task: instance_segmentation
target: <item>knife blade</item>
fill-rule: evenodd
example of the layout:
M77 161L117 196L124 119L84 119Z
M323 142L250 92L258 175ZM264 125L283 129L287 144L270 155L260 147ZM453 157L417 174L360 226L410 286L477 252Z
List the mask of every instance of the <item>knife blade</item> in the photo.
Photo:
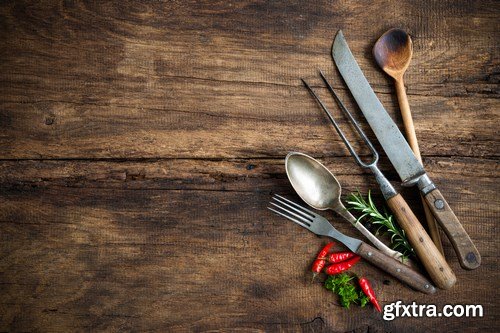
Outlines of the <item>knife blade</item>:
M362 112L370 125L377 122L378 126L371 126L377 138L403 182L408 182L417 179L425 173L423 166L418 161L410 147L396 125L385 110L383 106L375 94L361 71L352 54L341 31L339 31L335 39L332 52L334 60L340 72ZM370 110L373 112L365 112L365 110Z
M419 162L402 134L379 100L362 72L346 42L343 33L339 30L335 38L332 49L332 56L339 71L355 100L381 145L400 177L405 187L417 184L432 212L452 243L461 265L464 269L474 269L480 266L481 259L480 255L474 244L438 189L426 173L423 165Z

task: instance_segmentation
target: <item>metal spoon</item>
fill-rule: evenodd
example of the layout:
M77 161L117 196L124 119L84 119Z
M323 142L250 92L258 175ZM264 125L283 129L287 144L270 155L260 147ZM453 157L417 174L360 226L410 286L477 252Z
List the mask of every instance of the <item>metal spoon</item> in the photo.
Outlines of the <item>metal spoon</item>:
M330 209L336 212L349 222L363 234L376 247L383 253L402 262L402 254L389 248L379 240L356 219L345 207L340 200L341 194L341 186L333 174L323 165L318 161L311 157L305 154L295 152L291 152L286 156L285 163L286 170L290 183L302 200L315 209L320 210L325 210Z
M405 129L407 139L410 146L418 160L422 163L420 152L407 96L403 78L412 58L413 50L412 42L410 37L404 30L398 29L390 29L378 39L373 48L373 54L378 65L390 76L395 80L396 91ZM444 253L437 224L424 199L422 198L425 214L430 235L437 248L442 254Z

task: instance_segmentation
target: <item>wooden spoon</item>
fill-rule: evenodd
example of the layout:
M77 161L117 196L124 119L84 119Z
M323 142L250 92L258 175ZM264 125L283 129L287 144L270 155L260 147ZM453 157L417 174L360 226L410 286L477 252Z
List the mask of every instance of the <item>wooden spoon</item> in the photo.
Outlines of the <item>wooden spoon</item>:
M390 76L395 80L396 90L408 142L418 160L422 163L421 157L411 113L403 78L404 74L410 63L413 51L412 41L410 37L404 30L398 29L391 29L382 35L375 44L373 50L373 54L378 65ZM433 216L424 199L422 198L426 218L431 238L440 252L444 254L437 224Z

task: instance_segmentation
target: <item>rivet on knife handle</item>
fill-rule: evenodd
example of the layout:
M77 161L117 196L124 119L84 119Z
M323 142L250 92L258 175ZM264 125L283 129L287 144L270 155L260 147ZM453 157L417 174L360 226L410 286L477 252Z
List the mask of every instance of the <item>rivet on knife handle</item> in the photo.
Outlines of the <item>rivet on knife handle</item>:
M434 189L425 195L425 199L434 215L447 235L458 256L459 262L464 269L474 269L480 266L481 262L481 256L467 233L459 221L438 189Z
M387 199L387 204L395 216L400 226L404 229L409 241L426 270L438 288L445 289L450 289L456 282L456 277L448 264L416 217L400 194Z

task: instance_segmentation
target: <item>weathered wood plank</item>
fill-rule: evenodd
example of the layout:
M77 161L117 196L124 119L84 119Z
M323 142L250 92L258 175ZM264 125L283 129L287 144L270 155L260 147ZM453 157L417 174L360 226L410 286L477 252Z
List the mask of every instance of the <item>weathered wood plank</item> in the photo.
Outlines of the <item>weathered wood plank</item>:
M183 191L193 191L193 198L200 191L228 192L228 197L237 196L241 193L254 193L262 195L273 193L293 193L287 179L282 160L248 160L232 161L176 160L136 161L102 161L98 162L82 161L26 161L18 162L6 161L0 162L0 187L9 190L29 193L35 189L59 189L63 191L67 188L95 189ZM484 251L496 251L494 246L489 246L496 241L491 237L484 238L483 234L492 235L495 228L495 216L500 216L497 194L498 164L494 161L466 158L451 158L443 160L437 158L425 161L431 175L470 234L472 238L479 242L484 242ZM342 185L344 196L358 189L365 193L370 189L374 190L375 198L380 203L382 199L373 176L356 166L350 158L320 158L335 173ZM397 177L394 173L386 172L395 180L394 184L404 195L421 220L423 216L417 193L414 188L403 188L398 185ZM389 165L381 165L382 170L390 170Z
M155 80L161 78L191 77L210 80L280 84L298 86L297 77L310 75L311 68L331 66L329 51L333 36L337 29L344 29L347 36L370 80L378 89L388 91L387 80L374 66L370 49L378 35L391 26L399 26L409 31L415 39L415 59L408 72L407 83L411 88L409 93L454 95L481 94L498 94L498 54L497 19L499 10L494 1L484 1L480 3L445 1L435 1L424 4L406 2L388 6L385 1L347 2L343 1L304 3L277 2L271 5L257 2L192 2L182 5L163 1L142 3L127 1L113 4L52 2L38 5L20 2L4 3L1 8L2 22L2 40L5 46L2 54L1 73L8 82L38 78L51 80L56 74L72 78L91 91L93 85L125 80L140 81L151 90Z
M179 159L102 160L42 160L0 161L0 187L6 188L19 187L70 187L136 189L247 191L247 192L272 190L277 185L287 185L284 163L285 150L281 159L223 159L219 160ZM486 182L495 182L500 174L500 167L496 160L464 157L438 157L426 157L424 163L429 174L441 186L458 186L453 184L481 179ZM370 173L357 166L352 157L341 157L323 156L311 151L312 156L323 162L339 179L343 180L343 186L347 188L365 187L375 184ZM380 162L380 169L397 185L399 178L388 161L385 159ZM480 191L495 191L494 186L483 186ZM466 187L460 192L467 192Z
M304 88L292 88L277 86L241 86L230 83L213 83L186 81L184 85L174 82L165 82L165 89L156 91L157 96L147 96L142 94L123 96L118 103L103 100L98 104L66 101L64 96L46 96L49 100L1 103L3 129L0 135L1 159L35 158L155 158L159 157L198 158L241 158L281 156L284 150L303 150L345 156L347 151L321 111ZM453 98L414 96L409 103L416 106L412 110L422 155L469 156L498 156L498 138L492 125L499 114L498 99ZM381 95L381 101L400 124L400 116L396 113L394 96ZM23 96L39 95L39 91L31 92L26 88ZM338 115L344 128L348 127L338 111ZM346 94L341 94L346 101L350 101ZM332 112L338 109L332 105ZM328 99L325 89L323 96Z
M435 323L418 319L384 322L370 309L353 308L349 312L339 308L334 297L330 295L318 284L310 285L305 282L305 271L321 240L265 210L269 196L267 192L241 192L157 190L124 190L61 188L34 188L30 190L3 190L0 210L2 291L0 306L2 311L1 330L68 330L74 327L100 329L134 328L142 330L191 329L195 330L251 328L266 330L297 329L319 317L323 330L346 331L368 326L386 330L405 331L416 322L422 330L429 330ZM482 303L486 313L496 313L498 304L489 298L490 290L477 281L478 274L498 279L497 253L490 237L480 237L477 243L485 261L479 270L471 272L462 271L456 260L449 260L459 279L456 288L430 296L413 292L385 274L362 262L354 271L372 278L376 291L383 303L400 299L442 305L448 303ZM497 211L493 216L481 216L481 230L471 230L471 236L492 235L498 216ZM469 318L469 324L488 329L491 322L482 318ZM347 234L356 235L351 226L337 221L336 225ZM462 321L449 319L446 326L451 330L459 329ZM445 251L451 256L448 244Z
M323 152L335 150L330 141L338 139L325 128L323 119L300 84L299 77L305 77L314 83L319 83L315 71L318 66L328 70L337 86L341 87L328 54L334 28L345 28L358 59L389 111L399 120L394 97L388 80L375 68L369 52L375 21L380 30L386 22L366 8L362 9L352 4L276 5L272 8L255 4L239 4L237 8L225 3L190 4L196 15L182 6L156 3L115 7L83 3L42 6L17 2L1 6L3 44L0 60L0 120L4 129L0 135L1 158L206 157L214 158L277 156L279 147L309 149L313 147ZM492 123L498 116L497 81L498 59L493 51L498 45L489 38L496 21L495 6L444 6L434 3L427 9L411 5L393 6L382 15L393 15L406 11L447 17L431 28L419 19L405 16L415 27L415 65L410 67L407 79L410 99L423 155L499 156ZM450 91L442 93L435 87L447 87L450 81L469 91L488 90L490 99L410 96L415 89L446 96L467 95L452 87ZM464 25L464 18L455 16L468 11L473 13L466 17L479 27L466 30L459 36L449 32ZM270 14L264 21L246 18L260 15L263 10ZM382 3L374 2L373 9L381 8Z
M226 1L148 2L126 0L117 2L57 1L5 1L0 4L0 298L0 331L37 331L152 330L159 331L416 332L473 330L497 332L500 303L491 293L498 288L498 220L500 216L498 193L498 70L500 66L498 28L499 5L493 1L431 1L427 2L343 1L289 2ZM399 299L426 304L483 304L485 318L401 319L386 323L371 308L345 310L318 284L306 283L306 270L322 240L265 210L272 192L296 198L284 174L282 157L290 150L300 150L320 158L338 177L346 192L377 188L373 178L357 167L298 79L302 77L319 87L316 67L324 69L351 108L353 104L332 64L329 53L334 32L342 28L360 64L390 114L401 124L391 81L375 67L370 48L380 34L394 25L408 30L414 41L414 58L405 78L425 165L483 255L483 265L476 271L461 271L448 240L444 240L445 253L458 277L457 286L429 297L412 291L364 262L355 267L356 272L370 277L383 304ZM421 218L422 213L415 189L403 189L403 194ZM325 213L342 232L355 236L357 231L331 214ZM393 182L399 179L384 157L380 166Z

